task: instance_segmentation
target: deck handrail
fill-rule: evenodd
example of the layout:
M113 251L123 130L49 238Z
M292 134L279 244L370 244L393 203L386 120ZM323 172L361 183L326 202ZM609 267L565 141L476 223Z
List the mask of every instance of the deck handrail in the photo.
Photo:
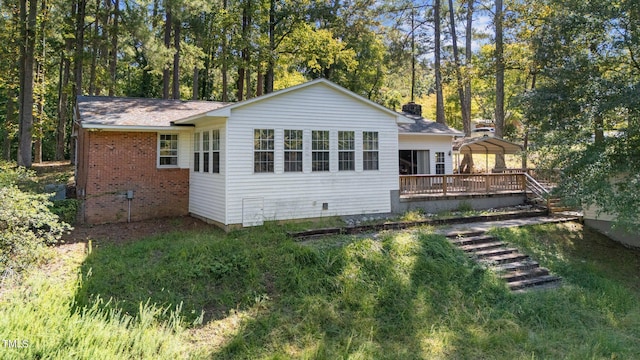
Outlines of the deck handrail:
M420 175L400 175L400 195L445 195L453 193L481 193L485 194L489 193L506 192L525 192L526 188L525 180L522 173L498 174L484 173L486 174L452 174L432 175L428 174Z
M544 186L537 181L537 180L527 173L525 173L526 186L526 190L530 191L544 201L545 201L547 209L550 209L550 199L551 201L550 191Z

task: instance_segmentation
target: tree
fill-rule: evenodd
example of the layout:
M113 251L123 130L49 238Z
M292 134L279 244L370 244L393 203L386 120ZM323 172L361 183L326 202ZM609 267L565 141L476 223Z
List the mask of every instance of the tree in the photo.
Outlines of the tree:
M442 85L441 60L441 22L440 17L441 7L440 0L434 0L434 10L433 8L434 16L434 64L436 100L436 122L444 124L446 122L444 114L444 101Z
M29 0L27 5L27 0L20 0L20 14L19 12L21 33L20 73L19 116L19 134L18 165L29 168L32 164L32 156L33 110L34 101L33 97L34 75L34 58L36 30L37 0Z
M594 206L614 217L618 226L636 230L640 224L640 90L637 86L640 82L640 16L636 3L624 1L604 2L559 1L551 0L540 29L531 39L539 71L535 88L526 95L526 115L532 127L532 138L538 149L541 167L562 169L562 181L558 190L568 204L579 206Z
M495 137L503 139L505 117L504 108L504 79L505 67L503 55L504 51L503 30L503 23L504 19L503 12L503 0L495 0L495 14L494 18L495 34L495 69L496 85L495 108ZM505 167L505 160L503 154L495 154L495 167L501 169Z

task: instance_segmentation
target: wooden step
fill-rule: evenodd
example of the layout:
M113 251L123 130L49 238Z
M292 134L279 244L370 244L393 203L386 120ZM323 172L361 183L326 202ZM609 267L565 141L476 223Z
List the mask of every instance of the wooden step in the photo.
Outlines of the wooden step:
M500 277L510 283L523 280L542 276L549 275L548 269L539 267L525 270L518 270L504 273L500 275Z
M476 251L495 249L506 246L505 245L505 243L501 241L493 241L489 242L475 243L464 245L459 246L460 249L466 252L478 252Z
M487 232L483 230L469 230L471 231L467 231L457 232L459 231L449 233L445 235L447 238L452 239L456 239L468 237L473 237L481 235L483 235Z
M484 262L492 264L501 264L513 262L518 262L524 260L529 259L529 256L518 252L514 253L510 253L506 254L487 257L480 259Z
M514 248L509 248L501 247L501 248L485 250L475 251L470 254L479 259L492 258L510 254L518 253L518 249Z
M553 275L546 275L533 278L516 281L508 283L508 285L511 290L515 290L528 289L545 285L549 285L554 283L558 284L561 280L561 278Z
M522 270L534 269L539 267L539 262L529 259L525 259L521 261L505 262L507 263L497 264L493 267L495 271L502 272L510 272Z
M490 242L494 241L496 239L494 236L490 235L480 235L478 236L464 237L452 239L449 241L453 244L457 246L461 246L466 245L483 243Z

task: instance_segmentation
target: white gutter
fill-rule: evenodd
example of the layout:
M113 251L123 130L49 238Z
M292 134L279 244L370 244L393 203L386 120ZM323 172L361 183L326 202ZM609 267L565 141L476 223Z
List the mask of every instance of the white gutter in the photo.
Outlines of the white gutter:
M148 132L167 131L179 131L193 129L189 126L143 126L135 125L137 126L119 125L113 125L91 124L81 124L82 128L88 130L99 130L122 131L139 131L143 132L148 131Z

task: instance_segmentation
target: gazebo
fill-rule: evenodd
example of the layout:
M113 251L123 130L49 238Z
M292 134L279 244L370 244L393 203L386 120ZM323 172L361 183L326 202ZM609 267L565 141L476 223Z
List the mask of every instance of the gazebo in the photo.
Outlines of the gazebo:
M482 137L470 138L466 137L455 140L453 144L453 151L456 156L456 164L457 162L458 172L460 168L460 154L485 154L486 158L486 167L488 171L488 155L493 154L520 154L523 150L521 145L502 139L485 135Z

